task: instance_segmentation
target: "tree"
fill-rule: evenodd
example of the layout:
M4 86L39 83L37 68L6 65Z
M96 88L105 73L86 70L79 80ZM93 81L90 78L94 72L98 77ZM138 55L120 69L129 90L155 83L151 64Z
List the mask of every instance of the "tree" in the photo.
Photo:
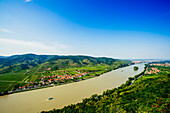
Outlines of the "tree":
M134 66L134 71L137 71L138 69L138 67L136 66Z

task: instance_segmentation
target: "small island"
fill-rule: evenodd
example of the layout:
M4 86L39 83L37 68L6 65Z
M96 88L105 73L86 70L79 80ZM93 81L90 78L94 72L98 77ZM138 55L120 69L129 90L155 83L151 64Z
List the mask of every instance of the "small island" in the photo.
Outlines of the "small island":
M134 71L137 71L138 69L138 67L136 66L134 66Z

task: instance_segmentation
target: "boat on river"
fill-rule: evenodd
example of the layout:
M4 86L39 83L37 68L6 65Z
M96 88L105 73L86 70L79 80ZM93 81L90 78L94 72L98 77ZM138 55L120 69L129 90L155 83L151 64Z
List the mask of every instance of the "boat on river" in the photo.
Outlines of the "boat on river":
M52 97L47 100L52 100L53 98Z

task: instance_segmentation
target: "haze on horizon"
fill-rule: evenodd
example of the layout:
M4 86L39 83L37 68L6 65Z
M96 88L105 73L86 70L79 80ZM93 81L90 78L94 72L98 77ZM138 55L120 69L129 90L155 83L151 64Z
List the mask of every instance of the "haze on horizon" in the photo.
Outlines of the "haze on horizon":
M170 59L170 51L169 53L170 45L170 1L168 0L94 0L0 0L0 56L7 56L17 54L33 53L38 54L71 55L79 55L102 56L127 59Z

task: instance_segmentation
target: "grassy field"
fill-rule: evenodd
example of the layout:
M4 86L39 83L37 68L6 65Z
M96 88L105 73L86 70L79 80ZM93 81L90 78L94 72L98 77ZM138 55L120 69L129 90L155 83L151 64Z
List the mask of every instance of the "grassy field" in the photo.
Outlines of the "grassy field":
M55 83L57 84L71 82L78 81L90 78L95 76L99 76L99 75L117 68L120 66L128 65L132 62L128 61L111 59L112 58L94 58L86 56L61 56L59 60L59 56L55 57L58 59L53 59L46 61L48 58L46 59L47 56L29 55L22 55L20 56L10 57L7 59L1 59L0 78L0 93L4 94L5 93L1 91L10 91L14 88L16 91L20 87L24 85L24 87L28 84L32 85L33 87L36 85L41 85L40 80L43 76L61 75L63 76L67 75L72 76L72 80L60 80ZM47 79L49 82L49 76L46 80L42 82L47 82ZM85 71L86 75L84 77L84 73ZM81 75L82 77L78 76ZM80 75L75 75L78 74Z
M13 89L14 86L20 83L24 83L26 79L29 75L27 75L24 73L10 73L6 74L2 75L4 76L0 76L0 92L4 91L8 91L12 89Z
M5 91L11 90L14 86L18 84L18 82L8 82L4 81L6 82L0 81L0 92Z
M39 71L40 67L41 69L41 64L40 66L34 68L30 70L24 70L23 72L23 70L17 73L12 73L2 74L0 77L0 92L4 91L8 91L13 89L13 87L19 84L22 84L30 82L38 82L40 81L40 77L44 76L53 75L60 75L67 74L74 75L79 73L75 71L77 70L86 72L93 71L94 73L90 73L89 76L84 76L79 79L85 79L92 78L90 77L94 75L95 72L95 74L99 74L103 72L103 70L109 69L109 66L107 65L102 65L90 66L78 67L63 69L53 71L47 70L43 71Z
M49 76L54 75L59 75L66 74L70 74L72 75L77 74L76 70L92 71L94 71L103 70L109 68L109 66L105 65L98 65L96 66L88 66L78 67L63 69L52 71L46 71L48 70L44 71L39 72L39 71L37 70L41 68L34 69L34 70L30 72L29 77L28 76L29 81L33 82L38 81L39 81L40 77L45 76L51 75Z

